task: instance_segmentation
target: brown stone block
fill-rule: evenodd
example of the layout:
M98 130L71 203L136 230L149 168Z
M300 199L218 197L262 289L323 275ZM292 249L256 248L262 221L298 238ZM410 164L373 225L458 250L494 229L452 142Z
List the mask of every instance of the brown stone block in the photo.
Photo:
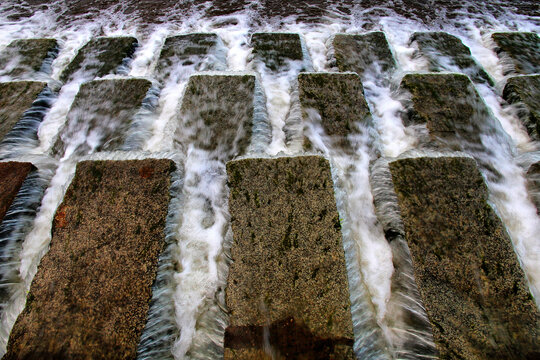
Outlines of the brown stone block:
M151 297L151 289L156 275L158 259L164 245L164 229L169 202L170 173L175 169L173 161L148 159L132 161L85 161L78 164L76 173L54 218L50 248L41 261L27 297L26 305L13 327L4 359L135 359L138 342L145 323Z
M45 69L42 68L46 60L50 63L58 55L58 45L56 39L19 39L11 42L0 55L0 75L7 75L16 78L29 78L33 76L38 72Z
M433 331L434 338L443 359L535 359L540 356L539 315L511 242L503 224L487 202L487 188L474 160L469 158L449 157L434 158L411 158L394 161L389 164L405 228L405 237L409 246L413 262L415 276Z
M11 162L0 162L0 224L12 203L27 176L34 168L31 163Z
M503 92L503 96L509 103L518 104L519 108L518 113L530 137L535 140L540 140L540 75L532 75L528 76L520 76L509 78L506 84Z
M295 33L253 33L251 40L251 44L253 47L253 54L265 64L271 70L276 71L285 65L287 60L296 60L303 61L303 56L300 35Z
M258 359L271 354L280 359L321 359L325 358L344 359L353 359L353 337L347 276L339 217L335 203L332 181L328 161L320 156L267 159L246 159L228 162L227 169L230 192L229 204L234 241L231 251L233 262L230 269L226 292L226 301L230 314L230 323L225 335L225 359Z

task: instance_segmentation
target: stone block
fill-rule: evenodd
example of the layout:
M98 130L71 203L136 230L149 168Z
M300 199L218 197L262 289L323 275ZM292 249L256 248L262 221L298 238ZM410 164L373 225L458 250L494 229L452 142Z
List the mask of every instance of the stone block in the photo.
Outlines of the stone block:
M491 34L496 46L495 50L500 57L505 58L510 62L511 66L504 71L504 76L512 73L523 74L529 74L540 73L540 39L537 34L530 32L502 32Z
M518 114L524 125L530 137L534 140L540 140L540 75L531 75L529 76L520 76L509 78L505 86L503 93L503 98L513 104L518 104L519 107Z
M27 79L35 76L37 72L42 72L46 73L50 69L50 65L59 52L57 41L53 39L42 38L44 39L21 39L12 41L4 50L0 55L0 75L6 75L16 79ZM46 61L49 62L49 69L46 68Z
M0 223L1 223L8 210L27 176L34 168L31 163L19 162L0 162Z
M528 170L526 175L528 182L527 187L531 198L537 209L537 213L540 213L540 162L536 162L530 166Z
M285 66L287 61L295 60L302 61L303 59L303 55L300 35L296 33L254 33L251 38L251 43L255 57L264 63L271 70L276 71Z

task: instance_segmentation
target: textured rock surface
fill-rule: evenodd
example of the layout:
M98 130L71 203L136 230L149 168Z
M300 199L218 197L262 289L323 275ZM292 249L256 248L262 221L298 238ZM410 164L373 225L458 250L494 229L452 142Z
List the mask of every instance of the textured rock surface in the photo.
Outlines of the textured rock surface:
M181 124L175 137L183 145L192 144L197 148L209 151L213 151L216 156L226 160L244 152L249 143L252 130L253 106L254 97L255 77L251 75L197 75L190 78L183 98L180 118Z
M222 59L217 58L219 45L220 41L217 35L212 33L193 33L195 34L180 35L167 38L161 51L156 70L158 76L161 81L165 80L181 66L193 66L197 71L208 70L217 70L226 66L220 63Z
M81 86L67 117L67 123L61 132L53 149L53 154L61 156L65 153L81 155L95 152L116 150L124 142L127 130L132 122L133 117L140 107L151 85L150 81L143 79L132 78L128 79L100 80L85 83Z
M540 73L540 39L537 34L524 32L504 32L502 33L496 33L492 34L492 38L496 44L496 51L500 57L509 59L512 65L512 66L504 71L504 75L508 75L510 73L527 74Z
M442 157L438 158L414 158L398 160L389 164L405 227L405 235L412 255L415 275L433 330L435 340L443 358L454 359L531 359L540 357L539 315L509 238L502 223L487 202L487 189L474 161L468 158Z
M30 78L42 69L45 60L52 61L58 53L58 47L56 39L21 39L12 41L4 50L0 55L0 75L6 75L15 78Z
M81 76L86 80L90 80L96 77L101 77L115 72L118 67L128 58L132 56L138 44L137 39L130 37L99 37L91 40L81 48L73 60L61 74L60 79L62 82L66 82L77 76Z
M320 116L320 124L331 142L330 146L349 152L355 151L348 136L358 134L359 130L354 122L371 123L371 115L363 93L363 87L358 75L350 73L345 74L333 73L302 73L298 76L300 100L305 121L318 121L309 112L314 108ZM309 140L304 138L304 147L309 150L312 146Z
M528 189L531 198L533 202L537 207L537 211L540 215L540 161L531 165L527 171Z
M383 32L372 32L366 34L356 35L336 34L333 41L335 62L338 68L341 72L350 71L355 72L362 76L365 70L371 68L375 65L379 66L384 73L392 70L397 67L387 40Z
M76 174L54 219L50 249L41 262L28 294L25 308L19 316L11 333L7 352L3 359L135 359L137 344L145 323L159 256L164 244L164 229L169 200L170 174L175 164L169 160L142 160L138 161L86 161L78 164Z
M11 205L21 186L24 181L33 168L32 163L10 162L0 162L0 223L1 223L7 211Z
M234 241L231 251L233 262L230 269L226 292L226 300L230 315L230 323L225 336L225 359L257 359L269 357L265 352L263 334L265 330L276 358L283 359L353 359L353 337L347 276L338 212L336 208L329 165L323 157L309 156L303 157L268 159L247 159L228 162L227 169L230 192L229 204Z
M0 83L0 142L5 136L22 117L25 111L29 109L38 96L45 88L47 84L43 82L23 81L18 81L14 82L8 82Z
M540 75L533 75L529 76L521 76L509 78L505 86L503 93L503 97L510 103L519 104L519 116L525 126L530 137L535 140L540 140Z
M251 40L251 44L253 48L253 54L259 59L264 62L267 67L272 70L276 70L285 65L288 60L296 60L303 61L303 56L300 35L295 33L253 33Z
M416 32L411 36L410 43L414 42L418 45L419 51L428 61L429 71L435 72L442 71L456 71L463 72L469 76L474 82L486 82L493 86L493 81L487 73L474 60L468 47L464 45L460 39L454 36L444 32Z

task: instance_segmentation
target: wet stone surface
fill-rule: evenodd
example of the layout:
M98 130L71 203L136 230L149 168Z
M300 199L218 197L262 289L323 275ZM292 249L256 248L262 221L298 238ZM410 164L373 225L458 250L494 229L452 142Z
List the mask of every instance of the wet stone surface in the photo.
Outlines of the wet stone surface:
M164 245L164 229L169 201L170 174L175 169L172 160L151 160L134 161L86 161L78 164L76 174L55 215L49 252L42 259L26 300L25 308L18 318L11 333L6 354L2 359L135 359L138 342L145 323L151 295L151 287L155 278L159 255Z
M502 97L510 103L518 105L518 114L532 140L540 140L540 75L532 75L530 76L520 76L509 78L505 86Z
M335 63L340 72L344 72L348 71L355 72L362 76L366 70L373 70L376 66L383 72L389 72L395 69L396 64L386 37L383 32L373 32L365 34L357 35L336 34L333 41Z
M192 66L195 71L211 70L220 70L225 68L226 66L218 56L217 52L221 44L217 34L209 33L196 33L192 34L180 35L167 38L161 51L156 70L159 81L165 81L182 67Z
M129 37L100 37L92 39L80 49L73 60L61 74L60 79L64 83L78 77L88 80L92 80L94 78L116 73L117 69L127 61L133 55L138 44L137 38Z
M539 313L533 300L509 238L502 223L487 202L487 188L473 159L453 157L435 158L411 158L394 161L389 164L405 228L405 235L413 260L415 276L433 330L434 338L443 359L532 359L540 356L539 327Z
M66 125L61 132L53 148L53 154L57 156L77 154L82 155L95 152L116 150L124 143L126 134L131 124L135 114L141 106L142 102L151 86L151 82L144 79L132 78L128 79L98 80L84 83L81 87L68 114Z
M535 205L537 209L537 213L540 214L540 162L536 162L530 166L527 172L526 177L528 181L527 187L531 199Z
M226 163L230 191L229 202L234 242L231 249L232 262L227 283L226 301L230 314L230 321L225 333L225 359L259 359L263 358L294 359L353 359L353 337L347 277L339 216L336 208L329 164L324 158L315 156L268 159L244 159ZM265 348L263 336L270 342L270 350Z
M14 79L29 79L36 76L36 73L40 72L47 73L50 69L46 69L46 60L50 65L59 52L58 45L56 39L22 39L12 41L0 54L0 76L4 75L9 76Z
M428 60L429 71L434 72L443 71L458 72L462 72L469 76L473 82L484 82L494 86L493 80L490 77L473 58L469 48L463 44L459 38L444 32L416 32L411 36L410 43L416 43L419 49L419 53Z
M23 183L26 178L33 169L33 165L31 163L13 162L0 162L0 224L2 221Z
M303 56L300 35L295 33L254 33L251 38L251 44L253 48L253 52L254 56L265 64L267 68L276 71L287 65L287 61L303 61Z
M358 121L367 125L371 123L371 115L363 93L363 87L358 75L351 73L344 74L334 73L301 73L298 77L300 98L303 114L304 122L311 121L319 122L330 142L329 146L342 150L349 153L354 153L355 148L349 137L360 133L360 129L354 124ZM304 148L309 151L313 146L307 137L304 140ZM320 115L320 121L312 113L313 109Z
M191 144L196 148L211 152L218 158L228 160L237 155L243 154L250 143L252 127L254 99L255 75L196 75L190 78L183 99L179 118L180 124L177 130L175 138L179 147L186 147Z
M523 74L529 74L540 73L540 39L537 34L524 32L504 32L491 34L496 46L495 50L499 57L510 60L511 66L506 68L503 72L505 76L512 73Z
M22 117L25 111L29 109L38 96L45 88L47 84L43 82L25 81L17 81L13 82L8 82L0 83L0 142Z

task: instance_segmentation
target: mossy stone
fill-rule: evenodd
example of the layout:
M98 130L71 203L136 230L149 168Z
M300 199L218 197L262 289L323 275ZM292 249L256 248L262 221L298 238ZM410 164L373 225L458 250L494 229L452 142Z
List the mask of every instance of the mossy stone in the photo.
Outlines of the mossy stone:
M540 140L540 75L530 75L528 76L520 76L509 78L505 86L503 93L503 98L513 104L520 104L518 114L526 129L530 137L534 140Z
M153 283L156 277L158 259L164 246L164 230L170 197L169 190L174 163L169 160L148 159L129 161L85 161L78 164L75 176L55 214L49 250L42 259L30 288L26 305L13 327L4 360L17 359L135 359L137 347L147 316Z
M470 158L450 157L428 158L430 157L398 159L389 164L405 228L405 235L412 257L415 276L433 331L434 338L442 359L534 359L540 355L539 314L505 227L487 202L488 196L487 188L474 160Z
M316 156L269 159L245 159L227 162L227 172L230 191L229 206L233 236L231 252L232 260L226 290L226 301L230 314L230 321L225 333L225 359L260 359L264 351L263 330L267 326L269 340L279 354L278 358L320 358L353 359L353 334L347 276L339 217L336 207L329 164L324 158Z
M507 75L511 73L524 74L529 74L540 73L540 38L536 33L528 32L501 32L497 33L493 33L492 38L496 45L495 50L500 57L508 57L514 68L505 70L504 75Z
M6 75L15 79L28 78L33 76L42 69L45 60L53 60L57 55L59 51L57 41L53 39L42 38L44 39L21 39L12 41L4 50L0 55L0 75ZM12 66L7 67L8 64ZM16 61L16 63L11 62Z
M300 35L295 33L254 33L251 38L251 44L253 48L253 54L265 64L271 70L276 71L285 65L287 60L303 60L303 55Z

